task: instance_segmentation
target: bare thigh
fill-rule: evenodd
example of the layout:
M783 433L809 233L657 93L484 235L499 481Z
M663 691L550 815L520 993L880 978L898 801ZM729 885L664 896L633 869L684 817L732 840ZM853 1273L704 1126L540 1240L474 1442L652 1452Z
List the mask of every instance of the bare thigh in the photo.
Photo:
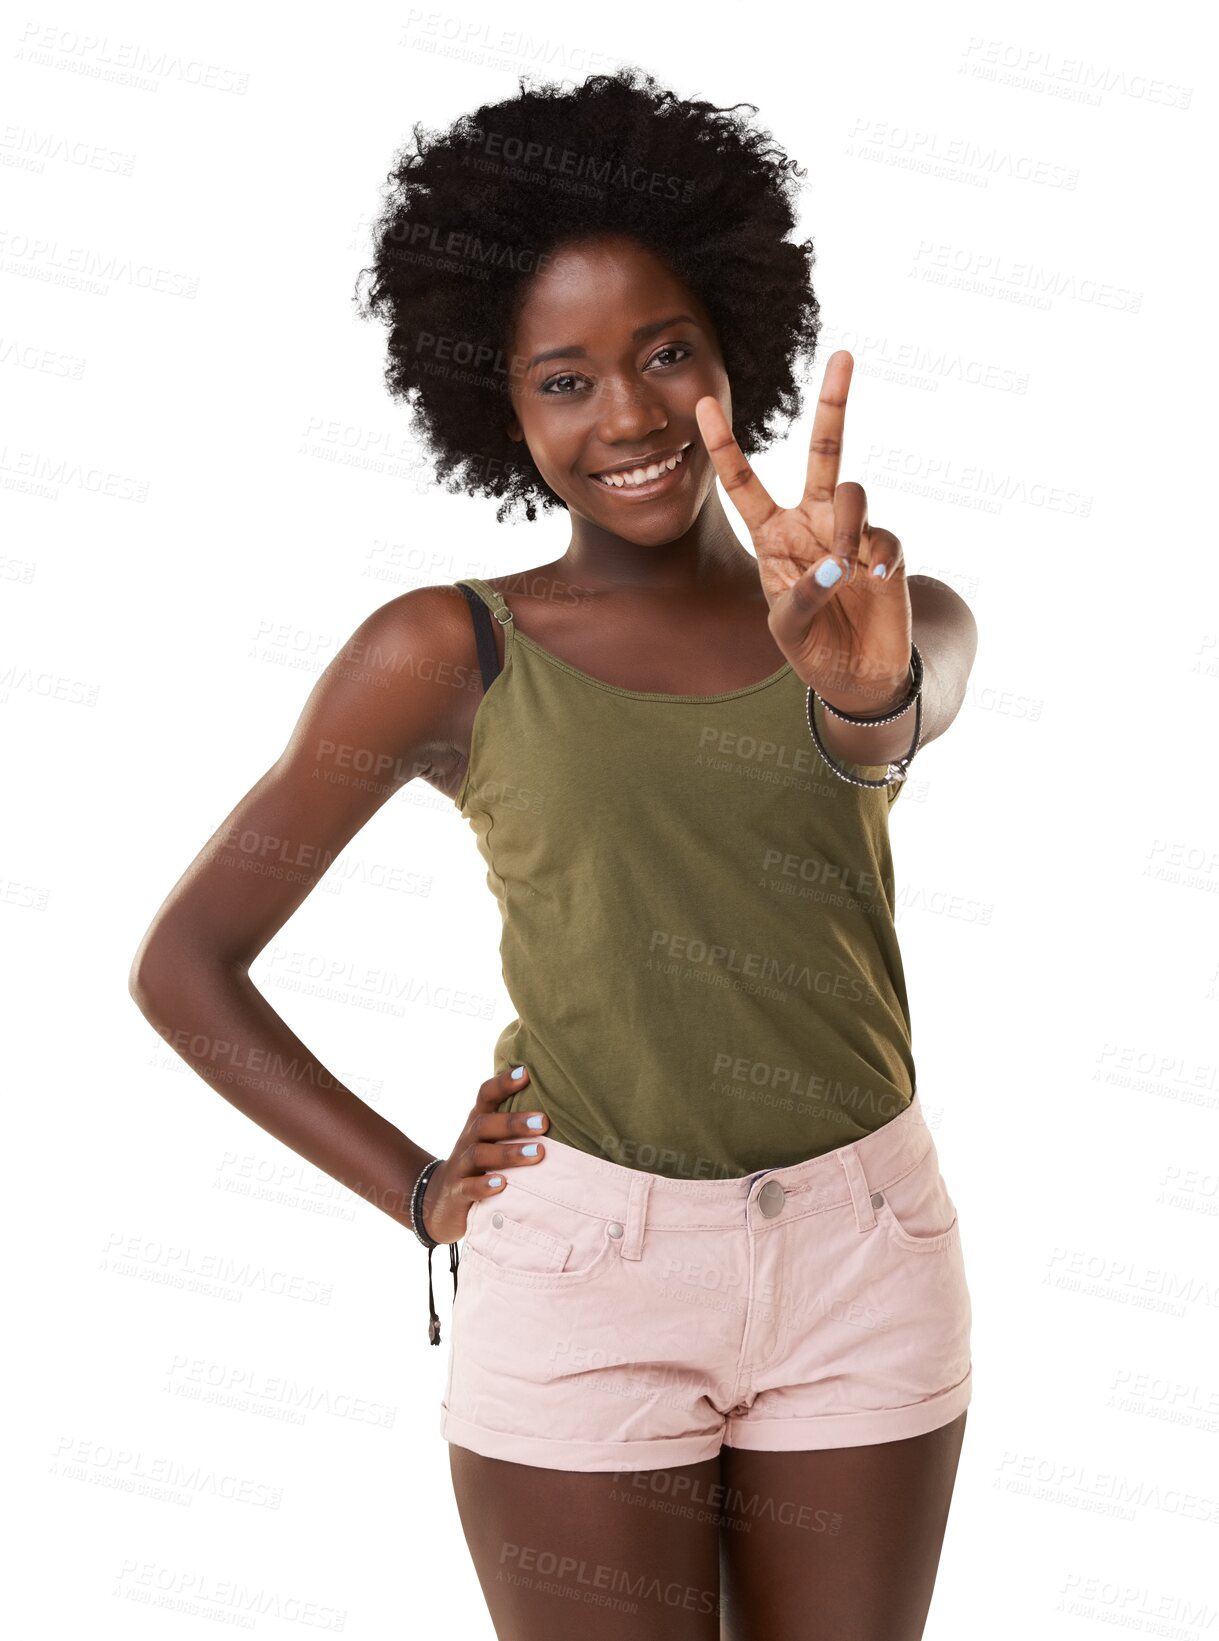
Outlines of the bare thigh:
M719 1641L719 1528L717 1511L720 1460L650 1472L579 1472L552 1470L488 1458L450 1442L450 1469L463 1530L499 1641L715 1641Z
M753 1452L724 1446L720 1455L726 1492L721 1568L725 1615L723 1641L921 1641L931 1602L965 1428L967 1410L950 1424L923 1435L890 1443L810 1452Z

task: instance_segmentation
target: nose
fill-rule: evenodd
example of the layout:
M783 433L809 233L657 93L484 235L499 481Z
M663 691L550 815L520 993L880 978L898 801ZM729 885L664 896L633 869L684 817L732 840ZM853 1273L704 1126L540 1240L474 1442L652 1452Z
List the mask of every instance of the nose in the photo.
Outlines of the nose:
M653 389L643 383L625 378L604 382L597 424L597 438L608 449L620 444L638 444L668 426L668 411Z

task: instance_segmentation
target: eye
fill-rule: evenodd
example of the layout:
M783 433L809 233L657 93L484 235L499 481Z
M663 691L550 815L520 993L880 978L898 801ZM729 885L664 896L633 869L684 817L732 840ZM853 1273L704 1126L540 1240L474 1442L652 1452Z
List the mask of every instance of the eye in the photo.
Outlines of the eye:
M538 392L551 396L573 396L573 394L556 385L581 380L575 373L562 373L548 379L540 388ZM656 352L649 363L649 367L667 355L679 355L675 362L679 364L692 355L695 350L690 345L682 343L667 344ZM661 368L672 368L671 364Z
M689 345L681 343L667 345L660 349L657 354L653 356L653 363L663 355L678 352L684 357L690 357L694 350Z

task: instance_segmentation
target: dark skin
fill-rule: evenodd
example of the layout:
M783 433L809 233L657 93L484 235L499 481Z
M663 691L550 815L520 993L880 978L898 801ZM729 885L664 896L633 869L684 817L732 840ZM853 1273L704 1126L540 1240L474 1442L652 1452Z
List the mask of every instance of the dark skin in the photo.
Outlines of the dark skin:
M789 509L773 503L731 439L731 395L714 329L700 300L642 247L612 235L571 247L529 286L509 346L517 359L575 343L584 354L545 362L513 376L510 426L571 512L571 544L553 563L495 580L522 631L582 671L625 688L700 695L734 690L772 675L785 660L843 710L875 712L902 695L911 634L925 659L923 744L945 731L961 705L977 641L972 615L954 592L930 578L907 578L898 538L869 524L862 488L837 482L851 355L831 356L814 421L803 496ZM461 786L482 687L469 611L459 590L447 585L415 589L378 608L357 629L313 688L286 748L182 875L146 932L132 966L130 989L142 1012L205 1082L265 1130L408 1228L410 1190L430 1153L365 1104L314 1056L249 981L249 968L376 809L413 778L452 798ZM452 1474L465 1534L500 1638L655 1636L900 1641L923 1635L966 1417L953 1424L912 1440L825 1452L753 1453L724 1448L718 1459L680 1471L702 1487L718 1479L750 1495L840 1512L841 1532L823 1539L758 1519L696 1522L609 1500L607 1476L506 1464L449 1444ZM723 1620L700 1603L631 1617L496 1579L503 1538L529 1525L537 1542L620 1563L723 1596ZM521 1150L547 1127L497 1109L529 1076L502 1072L484 1080L424 1200L425 1227L442 1244L461 1239L472 1200L494 1194L506 1168L545 1165ZM681 483L653 499L599 493L592 472L689 441ZM908 719L870 731L835 724L826 742L840 758L878 763L905 753ZM753 555L741 545L718 498L717 474L751 537ZM816 566L834 556L845 570L831 589L816 584ZM633 330L684 312L692 317L636 341ZM375 776L353 779L343 753L355 748ZM261 856L294 864L277 875L251 869Z

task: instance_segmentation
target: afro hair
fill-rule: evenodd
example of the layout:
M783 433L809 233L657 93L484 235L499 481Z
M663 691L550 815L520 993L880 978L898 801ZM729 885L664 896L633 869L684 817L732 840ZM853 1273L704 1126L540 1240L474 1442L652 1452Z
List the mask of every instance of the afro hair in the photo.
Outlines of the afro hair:
M361 318L379 317L388 329L386 386L411 406L413 430L434 460L437 479L449 490L499 499L498 522L521 503L528 519L563 502L544 481L523 442L511 440L506 353L515 311L529 284L559 245L606 233L629 235L655 255L702 301L712 318L732 391L734 436L747 457L773 442L772 416L798 417L802 403L792 366L799 355L813 356L821 319L810 277L815 258L811 240L790 243L796 178L806 173L735 109L677 96L640 69L592 75L580 86L519 84L520 95L464 114L444 133L413 125L413 138L396 157L373 233L373 262L355 282Z

